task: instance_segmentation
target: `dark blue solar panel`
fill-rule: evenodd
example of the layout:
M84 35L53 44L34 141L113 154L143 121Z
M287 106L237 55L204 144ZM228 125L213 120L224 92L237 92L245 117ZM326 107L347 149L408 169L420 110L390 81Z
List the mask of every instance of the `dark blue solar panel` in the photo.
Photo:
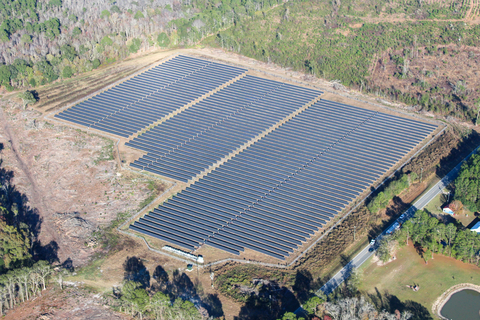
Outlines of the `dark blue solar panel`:
M185 56L177 56L98 95L62 112L54 117L67 120L74 118L75 122L89 127L127 137L147 127L165 116L242 74L247 70L204 60Z
M163 205L154 210L163 217L171 217L171 221L162 220L169 224L180 218L207 226L202 229L202 235L210 234L209 239L202 243L239 255L238 247L251 249L282 260L287 257L341 211L434 130L435 126L338 103L322 100L312 106L209 174ZM185 137L178 133L183 125L189 124L189 119L179 119L164 127L158 126L155 133L133 142L155 156L146 156L143 165L154 162L148 168L153 170L160 168L157 173L164 174L161 168L168 168L179 177L200 168L205 161L212 158L211 153L227 145L224 136L211 135L196 149L192 147L181 153L182 148L175 149L171 156L162 156L172 145ZM252 128L253 121L239 122L243 131ZM183 215L172 214L172 210L182 210ZM162 143L155 144L155 137L162 137ZM230 129L233 139L237 137L232 125ZM166 139L170 133L174 136L170 140ZM200 109L191 114L200 115ZM195 125L202 124L204 120L199 120ZM187 155L196 159L186 160ZM196 131L186 128L189 133ZM205 154L201 150L210 150Z

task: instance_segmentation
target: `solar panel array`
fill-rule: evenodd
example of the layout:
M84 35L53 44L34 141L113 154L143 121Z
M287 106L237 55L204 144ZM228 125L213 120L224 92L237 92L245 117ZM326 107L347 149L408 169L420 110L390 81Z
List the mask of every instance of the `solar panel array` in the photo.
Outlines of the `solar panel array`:
M248 70L185 56L177 56L110 89L60 113L54 116L60 119L66 120L124 137L128 137L159 120L165 116L246 72Z
M248 75L244 69L185 56L177 56L110 89L60 113L55 117L125 137L150 129L125 144L147 153L130 166L183 181L187 181L268 129L308 106L308 108L274 130L177 195L131 225L132 229L193 251L205 244L235 254L251 249L282 260L289 256L437 128L433 125L326 100L317 101L322 92ZM149 129L152 124L181 109L180 113ZM198 102L185 106L208 93L212 94Z
M148 154L131 164L133 167L186 182L242 145L252 139L296 110L300 108L319 96L321 92L251 76L247 76L214 94L151 130L134 139L125 145L147 151Z
M433 131L436 126L330 101L321 100L200 180L132 225L132 229L192 250L206 244L237 255L248 248L282 260L287 257L328 221L341 211L361 193Z

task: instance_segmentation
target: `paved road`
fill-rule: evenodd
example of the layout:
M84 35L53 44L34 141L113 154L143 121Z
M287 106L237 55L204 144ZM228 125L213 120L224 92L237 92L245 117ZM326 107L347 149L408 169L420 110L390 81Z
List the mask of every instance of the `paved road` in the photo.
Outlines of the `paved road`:
M456 178L463 162L468 159L471 155L477 151L478 147L463 160L442 179L430 189L407 210L401 217L396 220L396 222L402 223L411 218L418 209L422 209L433 199L447 186ZM345 266L336 274L321 288L317 292L323 291L324 293L328 295L344 281L348 278L352 270L360 266L375 253L369 251L371 245L368 245L359 253ZM386 233L387 228L383 233L376 238L377 243Z

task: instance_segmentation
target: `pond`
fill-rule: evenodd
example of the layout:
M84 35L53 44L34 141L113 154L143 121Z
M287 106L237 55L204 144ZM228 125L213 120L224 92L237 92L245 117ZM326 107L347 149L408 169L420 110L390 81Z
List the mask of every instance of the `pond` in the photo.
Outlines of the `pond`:
M463 320L467 319L472 320L480 320L480 293L476 291L472 290L466 289L453 294L440 311L441 315L448 319L457 320Z

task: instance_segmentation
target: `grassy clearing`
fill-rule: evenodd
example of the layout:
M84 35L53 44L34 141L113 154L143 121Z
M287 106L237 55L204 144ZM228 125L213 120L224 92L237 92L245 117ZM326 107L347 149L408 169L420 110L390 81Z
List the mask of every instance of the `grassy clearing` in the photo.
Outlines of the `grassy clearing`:
M424 209L432 214L437 215L444 215L442 210L442 206L447 203L448 196L443 194L438 194ZM468 227L475 218L475 214L463 207L463 210L451 218L458 220L463 226Z
M362 274L362 282L360 286L360 290L369 294L376 294L376 290L382 294L387 292L392 295L403 301L411 300L419 303L426 308L431 314L431 309L434 301L446 290L454 285L462 283L472 283L480 286L480 268L451 258L439 255L435 255L433 260L430 259L427 266L424 261L417 253L414 247L410 245L399 250L396 255L397 259L384 266L377 266L371 259L360 268L360 274ZM405 286L416 284L420 286L420 290L415 292Z
M114 158L114 141L110 139L104 138L104 145L101 150L100 155L93 161L96 166L99 162L107 160L113 160Z
M433 214L442 214L442 206L446 201L448 196L447 196L443 194L439 194L433 199L425 206L425 210Z
M157 197L159 193L162 189L161 188L155 181L151 180L149 181L148 182L148 189L150 190L150 194L146 199L141 202L139 206L139 210L143 209L143 208L149 204Z

